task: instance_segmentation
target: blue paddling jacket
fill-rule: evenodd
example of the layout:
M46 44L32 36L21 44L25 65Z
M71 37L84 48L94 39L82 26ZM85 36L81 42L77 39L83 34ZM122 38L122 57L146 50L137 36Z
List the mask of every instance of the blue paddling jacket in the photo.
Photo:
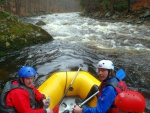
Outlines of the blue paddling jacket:
M112 106L115 99L117 95L117 92L115 88L111 85L104 85L104 88L101 89L100 92L101 93L98 99L97 106L92 108L88 107L82 109L84 110L81 112L86 113L106 113L111 107ZM116 78L111 78L107 80L106 83L117 82L118 84L118 79Z

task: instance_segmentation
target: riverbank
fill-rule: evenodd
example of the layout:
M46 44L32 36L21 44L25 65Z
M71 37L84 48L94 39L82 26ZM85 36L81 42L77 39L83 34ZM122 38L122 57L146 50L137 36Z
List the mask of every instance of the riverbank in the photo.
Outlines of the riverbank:
M117 22L123 22L132 24L136 24L143 25L141 24L148 26L150 26L150 10L142 10L144 11L139 11L128 13L124 12L120 13L121 12L117 12L111 13L113 12L108 12L104 14L99 12L92 13L88 13L82 12L79 14L82 16L86 16L92 18L97 19L101 21Z
M27 23L20 21L16 15L10 14L6 12L0 11L0 57L4 56L10 52L15 52L13 51L21 50L22 48L30 46L41 43L45 43L45 42L53 40L52 36L40 27Z
M84 11L80 14L86 16L93 18L95 18L101 21L121 22L124 22L132 24L143 24L147 26L150 26L150 1L148 0L139 0L137 1L130 1L130 6L126 1L118 2L118 5L116 1L114 4L116 3L117 5L114 6L111 2L106 3L100 2L101 3L98 5L102 5L102 7L97 6L96 8L95 4L90 4L93 6L89 6L87 5L83 6ZM90 10L90 8L95 8L98 10ZM99 2L95 2L98 4Z

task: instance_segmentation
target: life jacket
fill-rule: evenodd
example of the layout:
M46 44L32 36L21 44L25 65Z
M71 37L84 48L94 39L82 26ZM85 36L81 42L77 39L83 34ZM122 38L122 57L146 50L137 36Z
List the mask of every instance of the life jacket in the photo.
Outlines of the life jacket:
M116 77L118 81L119 82L102 82L102 83L99 88L99 92L100 91L98 96L101 96L102 92L102 89L107 86L113 86L117 92L117 94L118 94L123 91L128 90L128 88L125 82L126 81L123 81ZM113 101L112 107L111 105L110 109L106 112L109 113L120 113L118 108L117 107Z
M8 93L12 90L17 88L21 88L25 90L29 93L30 101L30 106L32 109L36 109L37 103L35 99L35 94L32 88L28 88L23 85L19 84L19 81L18 84L11 84L16 80L10 80L12 81L8 81L5 85L1 94L0 101L0 113L18 113L14 107L10 107L6 105L6 101L5 100Z

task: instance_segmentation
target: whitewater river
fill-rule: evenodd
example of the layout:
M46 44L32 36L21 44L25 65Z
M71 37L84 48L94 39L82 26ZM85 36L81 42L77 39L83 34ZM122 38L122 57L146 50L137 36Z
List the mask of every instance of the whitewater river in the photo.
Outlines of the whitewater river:
M104 59L108 59L113 61L115 65L115 71L121 68L123 68L126 73L126 81L130 89L134 89L142 93L146 99L146 113L150 113L150 26L138 25L133 25L125 23L119 22L114 22L102 21L85 17L80 16L79 13L60 13L62 14L57 14L43 15L41 16L24 18L23 20L30 23L34 24L41 20L47 24L39 27L41 27L51 34L54 39L53 41L26 48L21 51L16 52L0 59L0 67L1 69L0 74L4 76L3 79L8 79L8 78L17 76L17 72L20 66L25 65L30 65L34 67L37 71L38 75L36 79L36 86L38 87L52 72L59 71L68 71L72 70L77 71L79 66L83 66L82 70L89 71L93 76L97 77L97 65L98 61Z

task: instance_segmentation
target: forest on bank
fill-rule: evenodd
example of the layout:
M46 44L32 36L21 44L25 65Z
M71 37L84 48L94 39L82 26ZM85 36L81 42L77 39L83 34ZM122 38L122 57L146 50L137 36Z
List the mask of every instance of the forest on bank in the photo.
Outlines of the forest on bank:
M136 12L140 10L145 10L150 9L150 0L0 0L0 10L8 12L19 15L29 15L40 14L44 14L56 12L72 12L81 11L81 10L86 13L93 13L98 12L102 14L107 12L110 11L114 13L115 12L125 12L132 13L136 11Z
M3 11L9 12L17 15L28 15L45 14L57 12L73 12L80 11L79 5L79 1L77 0L0 0L0 10Z
M93 17L102 19L103 18L113 20L121 20L130 19L128 20L134 19L133 22L136 19L142 21L138 23L143 23L143 21L149 21L150 19L150 0L80 0L80 4L82 8L84 13L82 14L86 15L91 16Z

